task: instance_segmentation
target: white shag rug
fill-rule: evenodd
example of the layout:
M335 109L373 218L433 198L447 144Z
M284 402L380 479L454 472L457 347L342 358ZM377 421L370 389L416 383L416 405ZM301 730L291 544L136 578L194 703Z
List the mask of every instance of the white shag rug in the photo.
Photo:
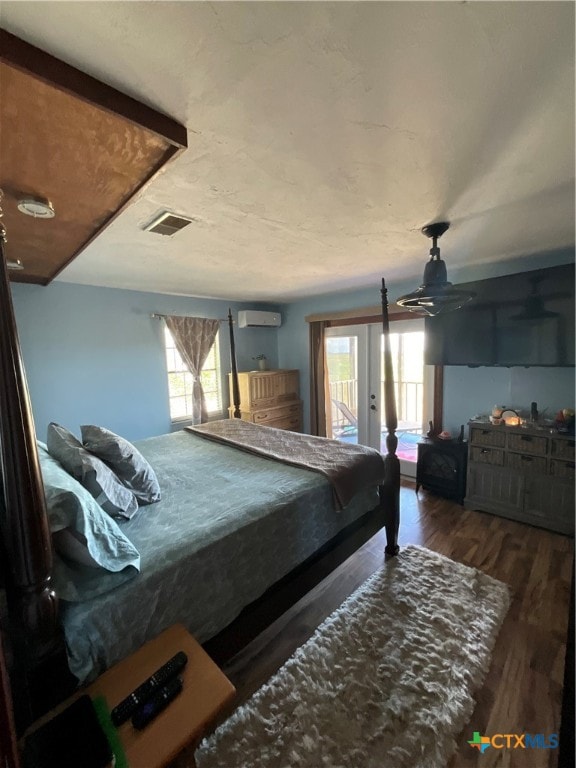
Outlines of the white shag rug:
M444 768L456 747L455 738L470 720L475 704L473 697L488 671L492 649L509 604L509 587L481 572L420 547L409 545L358 588L316 631L273 677L197 748L197 768Z

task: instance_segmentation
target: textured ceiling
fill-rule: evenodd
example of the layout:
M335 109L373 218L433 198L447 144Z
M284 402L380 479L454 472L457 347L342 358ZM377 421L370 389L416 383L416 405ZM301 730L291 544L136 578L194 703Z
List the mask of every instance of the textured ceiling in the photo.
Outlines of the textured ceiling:
M411 279L419 283L429 244L418 231L427 222L445 218L453 224L440 243L450 271L574 245L574 4L570 2L50 2L3 2L0 6L0 26L83 71L177 120L188 127L188 146L57 278L76 283L243 300L289 300L313 294L371 285L384 274L389 281ZM195 222L170 239L141 230L163 208L195 218ZM58 216L44 225L58 227Z

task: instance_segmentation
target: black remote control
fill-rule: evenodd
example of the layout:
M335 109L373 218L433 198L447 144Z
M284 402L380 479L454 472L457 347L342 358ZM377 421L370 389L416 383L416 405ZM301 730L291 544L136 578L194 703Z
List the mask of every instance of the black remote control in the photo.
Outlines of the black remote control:
M187 662L187 657L185 653L181 651L176 654L165 664L157 670L145 681L111 711L111 719L115 726L119 726L131 717L130 716L170 680L176 676L185 666Z
M144 703L132 717L132 723L135 729L140 730L147 726L159 713L163 711L174 698L181 692L183 687L181 678L177 677L168 682L165 686L156 692L153 697Z

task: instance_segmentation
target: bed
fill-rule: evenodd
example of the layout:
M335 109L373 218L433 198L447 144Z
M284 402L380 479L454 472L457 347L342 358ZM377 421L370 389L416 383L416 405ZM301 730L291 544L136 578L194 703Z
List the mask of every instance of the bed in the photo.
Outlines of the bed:
M120 527L139 555L132 564L133 575L106 591L66 599L67 581L61 558L54 553L42 466L45 448L35 435L10 293L3 248L0 275L0 352L1 363L0 424L3 493L0 530L13 665L18 681L17 692L20 728L53 702L47 694L60 687L54 684L71 670L77 680L87 681L177 620L187 625L202 643L226 626L247 605L368 510L378 508L387 532L387 555L397 554L400 472L396 453L396 418L388 328L386 289L382 280L387 439L387 454L383 457L380 475L349 496L345 504L334 504L334 483L321 472L288 464L186 431L137 442L137 448L156 471L162 491L162 501L143 507ZM232 315L229 315L235 414L240 415ZM324 439L325 451L332 452L339 442Z
M140 508L135 516L119 526L140 554L139 570L128 581L92 599L89 583L88 598L62 602L62 615L71 671L82 682L88 681L175 622L182 622L201 643L211 638L233 621L243 609L352 522L378 505L377 484L361 489L345 507L335 511L330 484L320 474L245 452L237 448L212 442L186 430L174 433L137 442L137 447L155 469L163 493L160 502ZM56 571L55 590L62 595L68 585L66 578L59 590L60 570Z

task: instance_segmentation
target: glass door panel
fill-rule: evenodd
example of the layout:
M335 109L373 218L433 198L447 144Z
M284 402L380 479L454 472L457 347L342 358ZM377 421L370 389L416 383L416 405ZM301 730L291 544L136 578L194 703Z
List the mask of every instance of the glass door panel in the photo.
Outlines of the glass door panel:
M415 478L417 455L417 443L424 430L424 426L431 407L429 367L424 365L424 322L418 318L414 320L392 322L390 340L393 362L396 406L398 422L396 433L398 440L397 455L400 460L401 473ZM387 433L384 421L384 411L382 411L381 437L381 450L385 452L385 442ZM380 352L381 366L383 366L383 337L381 337ZM384 403L384 382L380 381L381 397Z
M346 326L348 327L328 329L326 333L326 357L329 381L330 401L328 436L350 443L367 444L367 426L365 409L359 407L359 392L364 393L367 387L366 380L367 352L366 344L367 332L366 326ZM333 433L330 435L330 424Z
M386 436L383 371L383 335L379 324L347 326L328 329L326 333L326 357L329 378L332 436L340 440L368 445L386 453ZM432 367L424 365L424 321L416 317L413 321L392 321L390 338L393 361L398 427L396 432L398 439L397 455L400 460L402 474L415 477L418 439L424 431L432 409Z

